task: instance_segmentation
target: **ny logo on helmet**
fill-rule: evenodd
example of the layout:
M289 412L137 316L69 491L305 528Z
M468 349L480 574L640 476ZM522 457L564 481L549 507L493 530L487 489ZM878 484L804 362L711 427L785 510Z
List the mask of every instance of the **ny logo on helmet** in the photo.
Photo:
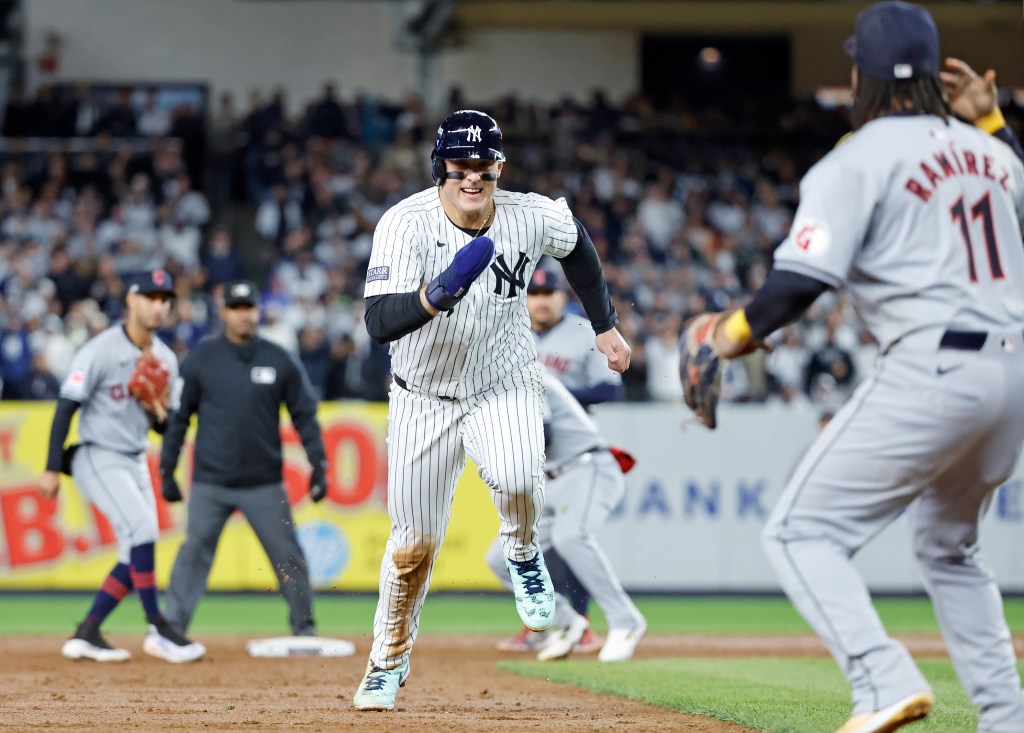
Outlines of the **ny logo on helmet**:
M480 126L472 125L467 128L468 135L467 142L482 142L482 129Z

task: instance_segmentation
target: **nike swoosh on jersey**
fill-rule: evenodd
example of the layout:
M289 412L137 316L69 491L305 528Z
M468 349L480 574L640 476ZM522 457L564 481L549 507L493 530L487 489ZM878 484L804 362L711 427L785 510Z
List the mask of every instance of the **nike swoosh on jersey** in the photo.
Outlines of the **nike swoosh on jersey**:
M940 376L944 375L961 368L965 365L962 364L952 365L953 366L942 367L940 366L936 368L936 373Z
M440 241L436 241L436 246L440 248L446 246L446 243Z

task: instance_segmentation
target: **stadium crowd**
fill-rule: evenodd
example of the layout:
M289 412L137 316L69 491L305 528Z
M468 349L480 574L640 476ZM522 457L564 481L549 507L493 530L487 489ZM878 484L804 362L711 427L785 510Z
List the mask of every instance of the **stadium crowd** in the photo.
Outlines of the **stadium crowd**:
M149 96L136 108L128 95L119 95L110 109L93 110L86 125L79 110L56 107L44 88L34 102L13 98L5 112L0 169L0 354L4 399L53 399L77 346L120 316L126 276L137 270L164 266L174 275L178 297L172 319L160 336L181 356L217 327L220 287L232 278L251 277L262 286L263 333L301 358L321 399L385 399L389 367L387 349L370 341L362 325L362 287L375 224L388 207L429 184L429 155L435 125L415 96L392 103L361 94L344 102L330 83L320 96L293 115L280 91L265 99L254 91L245 114L236 111L231 96L222 95L197 128L195 110L153 111ZM806 102L769 108L739 97L730 108L691 109L677 102L660 111L639 94L616 106L596 91L585 104L567 100L547 106L508 97L486 106L503 127L508 161L501 187L565 197L600 249L621 321L620 329L634 347L632 367L625 375L625 400L679 401L677 340L682 322L697 312L739 304L765 277L773 249L787 235L802 173L846 131L845 114ZM870 368L876 350L843 297L829 293L800 322L775 335L776 349L734 362L725 374L723 400L743 402L811 400L828 408L841 401ZM91 136L87 146L31 145L23 137ZM452 90L450 109L476 106ZM189 164L190 153L203 150L202 165Z

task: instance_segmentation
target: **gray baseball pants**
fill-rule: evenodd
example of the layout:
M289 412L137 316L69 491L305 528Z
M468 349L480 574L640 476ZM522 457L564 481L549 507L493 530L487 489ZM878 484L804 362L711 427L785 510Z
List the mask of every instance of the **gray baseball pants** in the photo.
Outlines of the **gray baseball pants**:
M851 685L855 713L876 710L930 687L903 645L888 636L873 606L866 586L850 559L861 547L904 511L908 512L916 555L955 669L971 700L980 708L979 732L992 733L1024 732L1024 696L998 587L978 548L978 525L994 490L1012 475L1024 438L1024 338L1018 333L990 334L980 351L939 349L936 333L906 338L879 360L876 375L864 382L817 439L796 470L767 523L763 537L766 550L789 598L822 638Z
M620 467L610 452L606 450L585 454L570 462L554 477L548 477L544 509L538 524L538 532L542 552L554 547L603 611L610 628L633 629L646 623L641 613L624 590L603 550L598 543L596 534L622 499L625 491L625 482ZM496 540L487 553L487 563L506 587L512 588L500 541ZM565 614L572 606L566 599L559 597L554 626L566 625L573 614Z
M290 608L289 621L293 635L316 635L312 611L312 591L305 557L297 539L287 495L281 482L254 487L234 488L199 482L193 484L188 500L186 536L173 565L170 582L165 595L165 616L172 626L184 633L188 627L198 604L205 592L217 545L225 524L236 508L245 516L265 551L279 582L281 593Z

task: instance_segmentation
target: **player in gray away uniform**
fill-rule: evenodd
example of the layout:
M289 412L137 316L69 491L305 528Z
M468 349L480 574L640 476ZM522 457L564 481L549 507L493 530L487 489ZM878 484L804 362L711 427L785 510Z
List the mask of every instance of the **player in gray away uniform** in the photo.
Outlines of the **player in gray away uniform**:
M622 389L621 374L608 369L606 358L594 347L593 332L589 321L572 313L566 313L567 294L557 271L539 267L530 279L527 289L527 306L537 346L538 361L549 369L586 410L594 404L620 399ZM577 613L586 616L591 595L556 549L552 549L545 557L555 590L568 599ZM546 635L524 627L515 637L499 641L498 648L504 651L537 651ZM573 651L583 653L596 651L602 647L602 640L588 626Z
M585 409L595 404L618 400L622 392L622 378L620 374L609 369L604 355L595 348L592 327L588 320L566 311L567 295L562 285L562 280L556 271L540 268L534 272L527 288L527 305L537 346L538 361L549 369Z
M129 658L128 650L112 648L99 631L101 623L131 589L137 591L150 628L143 645L144 652L171 662L191 662L205 655L205 647L173 631L160 612L155 581L154 549L158 534L155 498L145 454L150 428L162 433L168 423L147 411L129 393L128 384L139 356L149 350L164 363L170 373L171 394L167 406L168 414L177 409L177 359L171 349L153 336L168 316L173 290L170 276L161 269L139 276L129 286L126 298L126 319L94 337L76 354L63 385L51 429L46 471L40 481L40 492L49 499L58 493L60 471L70 472L81 494L109 520L118 540L118 562L103 583L87 615L61 651L66 658L121 662ZM81 442L65 451L64 447L72 417L80 407L78 431Z
M545 389L544 424L547 481L545 506L538 526L541 548L546 554L551 547L555 548L604 612L609 628L608 638L598 655L601 661L622 661L630 659L646 629L646 620L623 589L596 537L596 533L622 499L625 489L623 472L593 420L569 391L549 370L543 369ZM538 659L548 660L566 657L590 624L584 616L575 611L564 596L556 594L556 609L553 624L538 648ZM511 588L500 541L496 540L487 554L488 564L507 587Z
M721 358L732 358L797 316L825 289L845 285L882 352L876 370L823 430L793 474L764 530L764 546L788 596L825 642L852 687L853 714L840 732L892 731L931 712L933 693L903 645L887 636L851 556L905 510L909 518L916 553L952 662L972 701L980 707L979 732L1006 733L1024 731L1024 697L997 583L978 550L978 523L995 489L1012 475L1024 437L1024 251L1020 229L1024 213L1024 168L1007 145L950 117L939 86L939 35L926 9L892 1L861 12L848 45L854 60L854 134L807 172L791 234L775 253L775 268L746 309L711 321L711 346Z

